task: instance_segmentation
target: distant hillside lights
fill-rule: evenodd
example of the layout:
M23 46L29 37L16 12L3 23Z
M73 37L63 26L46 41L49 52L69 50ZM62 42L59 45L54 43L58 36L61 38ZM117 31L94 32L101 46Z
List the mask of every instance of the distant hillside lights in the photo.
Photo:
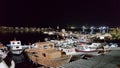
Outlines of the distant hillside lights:
M73 26L71 26L70 29L77 29Z
M92 34L96 33L96 30L100 33L102 34L109 33L109 27L107 26L103 26L97 27L93 26L87 27L89 26L85 27L87 26L82 26L81 29L82 29L82 33L85 34L89 34L87 33Z
M108 33L109 29L109 27L102 26L100 27L99 28L100 33L105 34L103 33Z
M42 28L30 27L11 27L1 26L0 28L0 32L41 32L47 30L53 30L53 28Z

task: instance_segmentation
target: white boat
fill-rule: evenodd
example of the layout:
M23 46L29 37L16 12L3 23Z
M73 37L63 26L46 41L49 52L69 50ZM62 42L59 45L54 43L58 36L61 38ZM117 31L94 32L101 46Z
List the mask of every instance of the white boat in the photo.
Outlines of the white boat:
M91 43L91 44L87 46L89 47L95 49L101 45L101 43Z
M7 47L4 46L0 44L0 59L4 59L6 57L8 52Z
M103 47L105 48L103 49L107 49L118 48L118 44L116 43L109 43Z
M7 48L7 47L4 46L0 44L0 68L15 68L15 62L11 59L11 60L7 58L9 58L11 57L7 56L8 52L9 52ZM10 64L10 65L9 66L9 64Z
M86 36L82 35L84 36L78 37L78 40L79 42L88 43L92 41L85 35Z
M14 54L21 54L23 51L24 50L22 45L21 42L21 41L14 40L9 42L11 43L7 45L10 49L10 51Z
M63 51L63 53L64 51L66 55L74 55L76 52L74 47L67 46L65 47L59 47L59 50Z
M12 65L10 67L6 65L8 64L5 63L5 61L1 61L0 64L0 68L15 68L15 64L13 60L11 62Z
M80 54L84 54L93 55L99 55L98 52L99 51L95 49L91 49L90 47L83 45L85 46L77 46L76 48L76 52Z

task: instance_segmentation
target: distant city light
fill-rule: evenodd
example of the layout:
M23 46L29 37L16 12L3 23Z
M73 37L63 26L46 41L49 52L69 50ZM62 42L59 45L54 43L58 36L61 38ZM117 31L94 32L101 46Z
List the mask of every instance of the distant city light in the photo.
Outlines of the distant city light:
M72 29L75 29L75 27L73 26L69 27Z

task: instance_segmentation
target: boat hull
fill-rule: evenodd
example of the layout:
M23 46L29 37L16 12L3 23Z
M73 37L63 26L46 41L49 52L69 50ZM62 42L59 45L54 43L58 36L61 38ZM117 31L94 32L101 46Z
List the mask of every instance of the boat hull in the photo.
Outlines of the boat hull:
M65 55L59 58L52 59L42 58L38 57L34 55L27 54L28 58L34 62L34 63L46 66L47 67L55 67L53 68L61 66L69 62L72 56L70 55Z
M22 53L24 51L22 50L11 50L12 54L18 54L18 55Z
M88 51L84 51L76 49L76 52L80 54L84 54L95 55L99 55L98 51L96 50Z

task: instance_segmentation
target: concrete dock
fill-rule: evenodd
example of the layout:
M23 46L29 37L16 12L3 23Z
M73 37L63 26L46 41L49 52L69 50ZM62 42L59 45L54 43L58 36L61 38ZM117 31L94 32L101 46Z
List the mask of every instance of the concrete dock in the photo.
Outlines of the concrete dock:
M74 61L71 62L61 67L66 68L120 68L118 67L120 64L120 50L114 50L116 51L111 51L108 53L107 54L94 57L90 58L86 60L87 59L81 59Z

